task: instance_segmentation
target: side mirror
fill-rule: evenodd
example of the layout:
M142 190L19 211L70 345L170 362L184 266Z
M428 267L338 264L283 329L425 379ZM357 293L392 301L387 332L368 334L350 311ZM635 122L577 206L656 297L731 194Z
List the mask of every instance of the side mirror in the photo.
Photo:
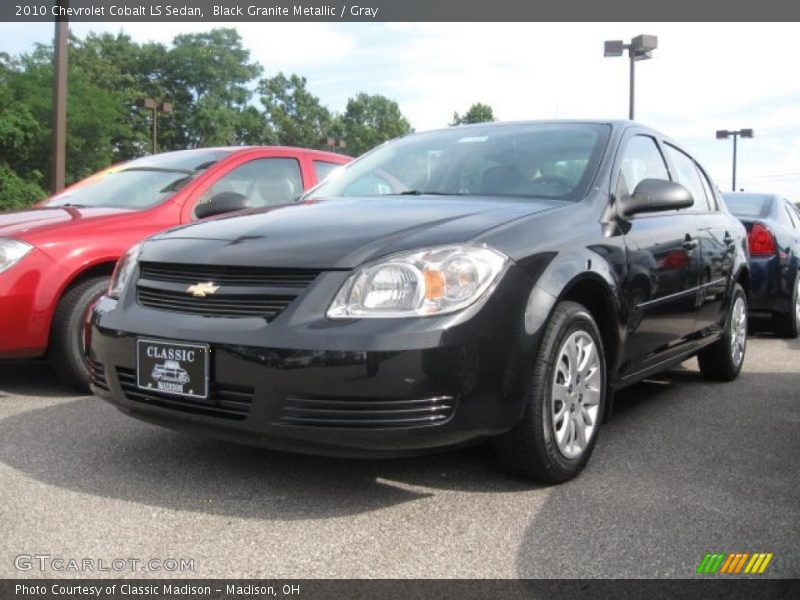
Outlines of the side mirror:
M636 187L631 195L619 199L621 215L626 217L641 213L665 211L686 208L693 206L694 200L689 190L680 184L670 181L658 179L644 179Z
M243 195L233 192L222 192L212 197L208 202L199 204L195 208L195 216L199 219L201 219L226 213L238 211L250 208L249 200Z

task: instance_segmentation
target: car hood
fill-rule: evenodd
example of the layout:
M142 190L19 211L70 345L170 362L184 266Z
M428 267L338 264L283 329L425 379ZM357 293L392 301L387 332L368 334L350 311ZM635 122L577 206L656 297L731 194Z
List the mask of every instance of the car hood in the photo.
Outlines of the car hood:
M131 213L128 209L105 208L49 207L38 207L30 209L4 212L0 213L0 237L13 237L25 241L29 241L40 236L46 237L53 234L55 230L86 225L111 216Z
M309 268L349 269L373 258L400 251L429 246L465 242L481 233L510 221L567 204L563 201L449 196L404 196L400 197L372 197L316 201L245 213L206 221L159 234L148 240L141 258L146 261Z

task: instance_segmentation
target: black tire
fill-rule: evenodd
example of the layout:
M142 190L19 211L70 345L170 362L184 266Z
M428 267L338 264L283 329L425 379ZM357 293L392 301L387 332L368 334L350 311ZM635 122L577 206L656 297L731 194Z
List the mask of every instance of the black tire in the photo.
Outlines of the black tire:
M566 301L558 304L549 319L531 369L527 377L524 391L526 408L524 416L514 428L494 440L494 447L500 461L512 472L544 483L560 483L575 477L585 466L595 446L599 427L602 422L607 394L607 378L605 358L601 335L593 318L586 308L575 302ZM599 406L594 428L581 454L575 458L568 458L561 452L556 442L553 421L550 415L553 402L552 390L558 354L566 339L579 329L588 333L595 345L599 356L601 381Z
M89 392L89 370L83 346L84 322L88 310L92 303L108 289L109 277L96 277L87 280L68 290L60 300L54 316L48 353L51 364L61 380L77 390L84 392Z
M800 282L800 274L798 274L792 283L793 291L790 310L788 313L775 313L772 318L773 330L776 336L792 339L797 338L800 333L800 317L797 311L799 290L798 289L798 282Z
M729 309L726 318L722 337L720 339L698 353L698 363L702 375L708 379L716 381L732 381L738 377L744 362L746 348L746 329L744 339L745 345L742 349L741 356L737 365L732 348L732 339L733 335L731 324L735 305L738 299L744 301L745 329L747 325L747 302L746 295L742 287L737 283L734 287Z

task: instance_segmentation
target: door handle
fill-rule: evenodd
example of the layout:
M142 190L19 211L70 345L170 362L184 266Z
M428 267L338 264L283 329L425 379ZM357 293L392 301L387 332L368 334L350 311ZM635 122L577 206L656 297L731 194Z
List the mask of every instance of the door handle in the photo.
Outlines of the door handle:
M687 233L683 242L682 246L685 250L690 251L696 248L698 243L696 240L692 239L691 235Z

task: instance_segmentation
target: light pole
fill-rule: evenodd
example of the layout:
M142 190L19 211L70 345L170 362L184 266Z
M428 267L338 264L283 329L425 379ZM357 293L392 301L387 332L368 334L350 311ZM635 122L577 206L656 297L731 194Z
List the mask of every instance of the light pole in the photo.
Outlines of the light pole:
M736 191L737 156L737 141L738 137L747 138L754 138L754 133L753 129L749 128L748 129L732 130L716 130L716 139L727 139L732 136L733 140L733 154L732 177L732 191Z
M173 110L173 104L168 102L159 102L158 100L151 98L141 98L137 101L137 105L141 107L152 111L152 135L151 146L153 155L157 153L157 129L158 113L171 113Z
M643 34L633 38L629 44L625 44L622 40L605 41L604 46L604 57L615 57L622 56L624 50L628 49L629 60L630 64L629 71L629 119L634 120L635 74L635 62L652 58L652 51L656 49L658 44L657 36Z
M346 148L346 142L342 139L330 136L321 139L320 142L321 145L331 152L335 152L338 150L336 149L343 150Z

